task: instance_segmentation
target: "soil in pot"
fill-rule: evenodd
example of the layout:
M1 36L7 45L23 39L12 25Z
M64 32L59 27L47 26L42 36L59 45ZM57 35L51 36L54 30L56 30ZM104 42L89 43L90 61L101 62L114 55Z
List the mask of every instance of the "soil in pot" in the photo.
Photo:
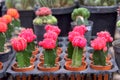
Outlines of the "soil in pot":
M90 66L91 68L97 70L111 70L112 68L113 67L111 62L107 62L106 65L107 66L95 65L94 65L92 61L90 64Z
M38 67L38 69L42 71L46 71L49 72L47 71L51 72L56 71L60 69L60 64L58 63L56 63L55 67L44 67L44 63L42 62L40 63L39 63L37 67Z
M87 63L84 61L83 60L80 67L73 67L71 66L72 62L73 61L66 61L65 65L65 69L72 71L81 71L86 69L87 67Z
M12 70L13 70L17 72L24 72L33 70L35 66L34 65L32 62L31 65L29 67L19 68L17 65L17 63L14 63L12 66Z

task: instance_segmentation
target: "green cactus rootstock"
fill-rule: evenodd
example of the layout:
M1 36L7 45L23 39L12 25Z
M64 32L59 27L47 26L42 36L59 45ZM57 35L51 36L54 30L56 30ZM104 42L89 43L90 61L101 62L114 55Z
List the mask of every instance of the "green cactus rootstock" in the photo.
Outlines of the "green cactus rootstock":
M32 51L36 50L35 49L35 43L33 42L30 43L29 42L26 50L29 55L29 58L33 57L32 56Z
M4 52L4 45L6 41L6 37L5 33L0 33L0 52Z
M71 42L68 43L68 49L67 47L68 53L68 58L72 59L72 58L74 47L73 47Z
M12 34L14 31L14 25L10 23L9 25L8 23L8 29L6 33L4 34L6 34L6 38L9 40L12 36Z
M29 67L30 65L30 59L29 54L26 50L24 51L18 52L16 53L16 57L17 63L19 68Z
M75 47L73 52L72 59L72 67L80 67L82 62L82 59L83 49L79 48L80 47Z
M74 9L71 16L74 21L76 21L76 22L78 25L85 24L87 25L88 23L88 19L90 16L90 11L86 8L76 8L78 9Z
M46 49L44 51L44 66L47 67L54 67L55 66L56 54L55 50L54 49L50 50Z
M93 59L94 65L100 65L105 66L106 64L106 57L104 52L102 51L94 51L93 55Z

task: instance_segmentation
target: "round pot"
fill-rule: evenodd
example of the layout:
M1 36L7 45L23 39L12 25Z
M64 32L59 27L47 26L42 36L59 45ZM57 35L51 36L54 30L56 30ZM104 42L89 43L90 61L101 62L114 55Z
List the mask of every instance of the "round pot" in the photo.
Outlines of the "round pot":
M39 52L39 48L36 47L34 51L32 51L32 55L37 55Z
M105 66L98 65L94 65L92 61L90 64L90 66L91 68L97 70L111 70L112 68L112 63L110 62L106 62L107 65Z
M113 41L112 43L115 55L115 60L117 64L119 69L120 69L120 39Z
M53 17L54 15L56 17L58 21L58 25L61 30L60 36L67 36L67 35L70 30L70 22L72 21L71 16L72 11L76 8L76 4L72 5L74 6L66 7L58 8L54 8L50 9L52 10Z
M11 50L9 47L5 47L5 48L4 52L0 52L0 60L1 62L5 62L9 60L9 57Z
M60 56L62 52L62 48L61 47L57 47L57 51L56 52L57 56Z
M44 62L44 55L42 55L44 54L40 55L40 61L43 62ZM56 62L59 62L60 61L60 57L58 55L56 58Z
M110 61L111 59L111 55L109 53L106 58L106 61ZM89 58L91 59L89 60L93 60L93 54L90 54Z
M1 62L0 62L0 69L1 71L3 67L3 63Z
M36 59L36 55L32 55L32 57L30 59L30 63L34 63L35 62L37 58Z
M19 68L17 65L17 63L14 63L12 66L12 70L13 70L17 72L24 72L33 70L35 66L34 65L32 62L31 65L29 67Z
M114 37L116 26L117 15L117 11L116 11L118 6L117 5L111 6L86 6L80 5L80 7L84 7L88 9L90 12L91 13L90 16L89 20L92 20L94 23L92 29L92 36L96 36L96 33L102 31L106 30L110 32L111 36Z
M42 62L40 62L37 67L38 67L38 69L42 71L46 71L49 72L47 71L51 72L59 70L60 66L59 62L58 64L57 62L55 67L44 67L44 63Z
M71 61L73 59L68 58L68 54L67 53L64 57L65 60L67 61ZM83 54L82 58L82 62L83 61L86 59L85 54Z
M42 25L34 25L34 31L37 37L37 42L40 43L38 42L43 40L43 36L45 32L45 28L44 30L45 25L46 24Z
M65 63L65 67L67 70L74 71L81 71L86 69L87 67L87 63L84 61L82 61L82 63L80 67L73 67L71 66L72 62L72 61L66 61Z

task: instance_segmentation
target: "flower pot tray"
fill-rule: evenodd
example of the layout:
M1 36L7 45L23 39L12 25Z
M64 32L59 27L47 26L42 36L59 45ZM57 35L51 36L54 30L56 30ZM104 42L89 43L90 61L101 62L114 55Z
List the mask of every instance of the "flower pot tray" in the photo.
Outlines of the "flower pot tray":
M88 47L86 47L86 55L85 53L86 57L86 60L85 60L87 63L87 68L85 70L81 71L74 71L66 70L64 65L65 63L64 57L66 53L65 54L68 42L68 39L65 37L59 37L59 38L58 42L60 48L61 46L63 50L60 56L61 60L59 61L60 65L60 69L56 71L52 72L51 70L51 72L47 71L42 71L38 69L37 65L41 62L39 58L42 53L42 49L40 46L39 50L40 48L40 53L35 56L37 56L37 60L34 62L35 68L33 70L25 72L17 72L13 71L11 67L14 63L15 61L15 57L13 60L9 67L8 66L7 73L8 73L15 77L16 76L21 75L19 76L24 75L28 76L30 75L34 75L32 76L36 75L40 77L42 77L42 80L46 74L48 78L48 76L51 77L48 75L53 75L54 77L60 75L59 78L64 75L66 79L67 78L70 78L72 74L73 75L84 75L82 76L90 74L94 74L98 76L100 74L105 75L103 74L108 74L109 78L111 78L113 72L115 72L119 69L118 68L114 59L114 57L112 57L110 61L112 62L113 66L111 70L101 71L103 70L94 70L90 68L90 62L91 62L89 58L90 53L88 52L90 48ZM64 80L66 80L65 78Z
M9 56L9 60L3 63L3 67L1 71L0 69L0 78L4 77L6 75L6 71L9 66L15 55L15 51L12 51L14 52L10 55Z

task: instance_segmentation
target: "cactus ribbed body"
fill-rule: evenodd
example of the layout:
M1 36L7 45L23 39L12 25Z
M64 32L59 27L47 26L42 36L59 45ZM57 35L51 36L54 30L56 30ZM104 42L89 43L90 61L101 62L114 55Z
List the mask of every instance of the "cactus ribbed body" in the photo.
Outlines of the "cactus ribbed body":
M69 42L68 45L68 58L72 59L72 58L74 47L73 47L71 42Z
M4 52L4 45L6 41L6 37L4 33L0 33L0 52Z
M106 64L106 57L105 53L102 52L104 51L94 51L93 55L93 59L94 65L100 65L105 66Z
M81 66L82 60L82 56L83 50L81 48L77 47L75 47L73 52L72 59L72 65L73 67L77 67Z
M52 49L52 50L45 49L44 52L44 66L47 67L54 67L55 65L56 55L55 50Z

